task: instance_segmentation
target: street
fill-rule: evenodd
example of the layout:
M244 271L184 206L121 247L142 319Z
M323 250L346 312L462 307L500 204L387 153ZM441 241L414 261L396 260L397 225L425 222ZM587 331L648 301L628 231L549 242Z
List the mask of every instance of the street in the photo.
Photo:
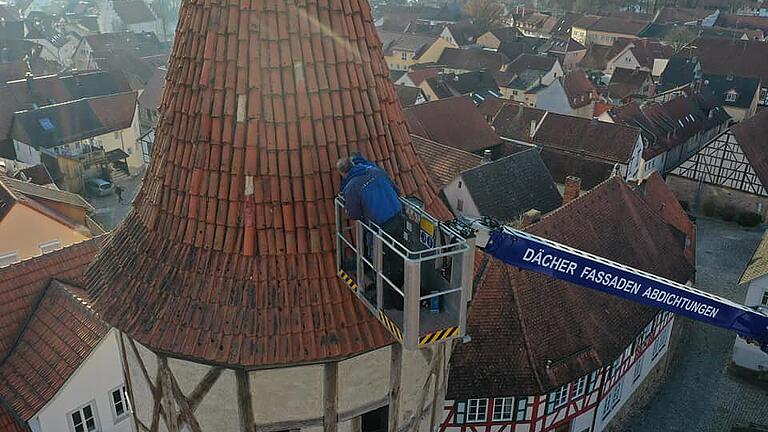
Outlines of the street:
M138 176L115 179L114 184L121 186L124 190L122 194L123 198L123 204L118 203L118 197L114 193L107 196L99 197L88 196L86 198L96 209L91 217L98 222L106 231L110 231L122 221L126 216L131 208L131 203L141 185L142 175Z
M737 424L751 422L768 426L768 384L737 377L728 367L735 335L725 330L697 322L689 322L689 332L683 339L678 360L667 379L651 402L638 415L628 420L626 430L639 432L672 431L696 431L727 432ZM697 262L696 287L741 303L745 300L746 289L736 284L761 238L762 231L741 229L735 224L712 219L698 218L697 223Z

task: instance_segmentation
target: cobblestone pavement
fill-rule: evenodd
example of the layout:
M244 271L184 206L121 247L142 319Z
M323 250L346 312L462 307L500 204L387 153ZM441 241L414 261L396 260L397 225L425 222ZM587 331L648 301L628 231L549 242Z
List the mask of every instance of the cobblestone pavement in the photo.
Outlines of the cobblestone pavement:
M114 183L121 186L124 190L123 194L123 204L118 203L117 195L113 194L102 197L85 197L96 209L92 216L105 230L110 231L122 221L128 213L131 208L131 203L141 185L141 181L143 177L144 174L115 180Z
M759 384L753 379L739 378L728 366L735 336L731 332L691 320L688 334L684 337L677 362L667 379L649 405L627 423L626 431L638 432L675 431L727 432L736 424L749 422L768 425L768 387L766 383ZM740 302L744 301L747 290L736 283L760 240L763 231L740 229L736 224L702 218L697 219L697 265L696 286L709 292Z

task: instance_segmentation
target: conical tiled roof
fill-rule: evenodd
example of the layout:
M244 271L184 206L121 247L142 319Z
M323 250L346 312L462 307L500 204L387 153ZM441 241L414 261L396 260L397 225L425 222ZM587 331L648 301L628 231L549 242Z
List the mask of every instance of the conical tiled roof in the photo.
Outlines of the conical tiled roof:
M403 193L420 196L439 217L449 217L413 150L393 85L388 81L388 72L366 0L273 1L269 0L185 0L168 71L153 159L131 213L112 235L87 273L88 289L98 312L110 323L152 349L180 357L247 368L321 361L360 353L393 342L386 331L335 277L334 213L333 200L341 178L333 171L336 158L358 151L377 162L391 174Z

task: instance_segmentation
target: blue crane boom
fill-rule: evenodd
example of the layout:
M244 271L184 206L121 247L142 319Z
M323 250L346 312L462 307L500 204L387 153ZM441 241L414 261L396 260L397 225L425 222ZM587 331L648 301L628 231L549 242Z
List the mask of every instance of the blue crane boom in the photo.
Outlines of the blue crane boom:
M734 331L749 342L758 344L763 352L768 353L768 316L756 308L751 308L679 283L590 254L510 227L499 227L491 230L485 248L486 253L508 264L630 300Z

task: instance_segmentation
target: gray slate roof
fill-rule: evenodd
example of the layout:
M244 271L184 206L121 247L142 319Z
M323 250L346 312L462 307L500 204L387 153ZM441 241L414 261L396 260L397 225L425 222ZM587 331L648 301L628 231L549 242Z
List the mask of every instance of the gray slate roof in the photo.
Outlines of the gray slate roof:
M490 216L501 221L512 221L517 219L525 212L534 208L545 214L561 206L562 198L546 166L539 155L538 149L532 148L482 165L462 173L462 179L481 215Z

